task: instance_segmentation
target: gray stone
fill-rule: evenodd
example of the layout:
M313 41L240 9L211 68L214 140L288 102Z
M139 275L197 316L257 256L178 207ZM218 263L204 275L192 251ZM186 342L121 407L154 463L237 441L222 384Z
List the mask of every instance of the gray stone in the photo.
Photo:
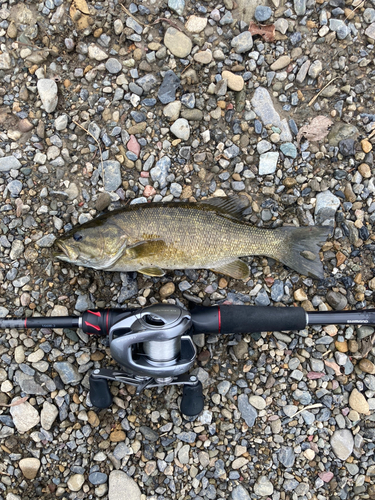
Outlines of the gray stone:
M374 21L365 31L365 33L369 38L374 39L375 39L375 23Z
M159 89L158 94L158 98L163 104L167 104L171 102L175 101L175 97L176 91L180 85L180 80L175 73L171 69L165 73L162 84Z
M316 197L316 203L314 217L315 215L315 223L318 225L328 225L333 226L336 212L340 205L340 201L338 197L337 197L328 190L323 192L318 193Z
M0 70L8 70L12 69L12 61L9 53L7 52L2 52L4 53L0 54Z
M190 444L195 442L197 435L195 432L191 431L187 431L177 434L177 439Z
M67 127L68 121L68 115L64 114L55 119L54 125L57 131L61 131L65 129Z
M247 395L245 394L241 394L238 398L238 407L242 417L245 421L248 426L251 427L253 426L258 415L257 412L253 406L249 403L249 399Z
M86 310L94 307L94 305L90 298L88 294L79 294L75 305L75 309L80 312L82 312L86 311Z
M151 442L155 442L159 439L159 435L157 432L150 428L146 426L141 426L140 429L140 431L144 437L146 439Z
M15 157L11 155L11 156L0 157L0 172L5 172L9 171L13 169L17 170L22 166L18 159Z
M185 1L183 0L168 0L168 7L179 15L181 16L183 13L185 6Z
M279 461L287 468L292 467L294 464L295 459L295 455L292 447L284 446L285 447L281 447L278 456Z
M53 366L60 376L60 377L64 384L69 385L77 385L81 381L82 377L77 368L69 362L62 361L64 362L55 362Z
M189 37L182 32L173 27L169 27L166 32L164 38L164 44L173 55L178 58L183 58L187 57L190 53L192 49L192 42Z
M106 483L108 478L107 474L100 472L94 472L89 475L89 482L94 485L98 485Z
M272 149L272 145L269 141L265 140L262 140L257 143L257 150L260 155Z
M344 310L347 304L347 300L345 296L339 292L336 292L330 289L327 293L326 297L327 301L331 307L335 310Z
M305 0L294 0L294 9L297 16L301 16L305 15L306 11L306 7L307 1Z
M225 381L220 382L217 387L218 393L225 396L229 390L231 386L231 383L227 380L223 380Z
M100 163L99 171L102 178L105 190L109 192L114 191L120 187L122 182L121 175L121 165L118 161L114 160L107 160L103 162L103 169Z
M188 464L189 462L189 456L190 448L191 448L189 444L185 444L187 445L182 446L178 453L178 458L181 464Z
M251 498L249 494L245 488L240 484L234 488L231 494L231 500L250 500Z
M259 175L267 175L275 173L279 156L279 152L268 152L260 155L259 170Z
M258 5L255 10L255 17L256 21L261 22L267 21L272 15L272 10L270 7L262 5Z
M41 425L43 429L47 430L47 431L51 429L56 418L59 412L55 405L52 404L47 401L43 402L43 407L41 411Z
M310 60L306 60L301 66L296 76L296 79L297 83L302 84L306 77L311 64L311 62Z
M126 26L133 30L136 33L140 35L141 33L142 35L143 30L142 26L133 18L131 17L127 17L126 20Z
M259 117L262 121L264 125L273 125L281 129L280 139L284 142L292 142L292 136L286 119L281 119L279 114L275 110L272 99L267 89L263 87L258 87L255 91L251 102L254 111Z
M152 74L150 73L136 80L136 83L142 88L144 92L148 93L158 82L157 78Z
M180 184L176 183L172 183L170 187L170 192L175 198L179 198L181 195L182 191L182 187Z
M241 33L232 39L231 44L231 45L235 50L238 54L244 53L250 50L253 46L253 41L251 33L248 31L244 31L246 32Z
M169 173L171 165L171 160L167 155L158 160L155 166L150 171L151 178L154 182L158 182L160 189L166 188L167 181L167 177Z
M101 49L101 48L94 44L90 44L88 48L88 55L90 59L94 59L100 62L105 60L109 57L108 56L105 51Z
M330 443L333 451L337 457L341 460L346 460L351 454L353 450L354 445L354 441L353 436L350 430L346 429L339 429L334 432L331 438Z
M57 97L58 90L57 85L55 81L51 79L40 79L37 83L37 87L39 95L45 110L48 113L52 113L56 109L58 102L58 95Z
M291 142L288 142L281 144L280 149L285 156L295 159L297 156L297 150L296 146L292 143Z
M116 74L120 72L122 69L122 65L117 59L113 58L109 58L106 62L105 65L108 72L112 74Z
M36 242L39 247L48 248L52 247L56 239L56 236L53 234L49 234L45 236L44 236L38 240Z
M320 74L323 69L323 66L321 61L319 60L315 60L311 65L308 71L308 74L310 77L315 79Z

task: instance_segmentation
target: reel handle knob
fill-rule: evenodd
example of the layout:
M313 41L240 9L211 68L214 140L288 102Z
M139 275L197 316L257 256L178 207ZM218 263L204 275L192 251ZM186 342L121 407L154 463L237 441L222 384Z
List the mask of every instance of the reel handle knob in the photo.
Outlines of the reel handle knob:
M89 380L90 388L90 399L92 404L96 407L101 409L108 408L112 403L113 398L109 388L108 381L103 378L96 377L91 373Z
M184 415L192 417L196 416L203 410L204 406L203 389L202 384L199 380L196 385L184 385L183 389L183 393L180 407L181 411Z

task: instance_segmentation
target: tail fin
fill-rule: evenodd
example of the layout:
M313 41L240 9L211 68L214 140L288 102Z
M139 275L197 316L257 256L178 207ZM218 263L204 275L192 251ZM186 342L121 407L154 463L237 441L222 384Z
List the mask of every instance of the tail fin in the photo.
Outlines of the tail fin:
M304 275L319 279L324 278L323 266L319 256L319 252L320 248L327 238L332 232L332 226L310 226L306 227L282 227L274 230L280 232L281 242L281 253L274 257L289 267Z

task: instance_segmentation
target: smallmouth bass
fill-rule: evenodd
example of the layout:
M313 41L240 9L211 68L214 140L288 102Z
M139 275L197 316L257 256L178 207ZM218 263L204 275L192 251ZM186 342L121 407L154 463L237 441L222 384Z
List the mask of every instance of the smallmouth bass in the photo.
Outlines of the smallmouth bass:
M319 250L332 229L328 226L284 227L273 229L257 228L242 219L242 211L247 208L239 197L218 197L194 203L179 202L135 204L102 215L93 220L74 228L54 243L61 251L55 253L55 257L63 261L86 267L102 270L126 272L135 271L152 276L163 276L166 269L207 269L239 279L249 278L249 266L238 257L261 255L270 257L281 262L301 274L315 278L323 278L323 267L319 257Z

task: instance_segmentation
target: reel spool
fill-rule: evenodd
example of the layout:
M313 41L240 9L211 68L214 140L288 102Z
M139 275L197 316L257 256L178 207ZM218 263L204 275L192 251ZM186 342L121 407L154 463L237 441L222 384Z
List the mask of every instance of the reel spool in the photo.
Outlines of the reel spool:
M194 377L190 377L186 374L194 364L196 357L196 349L189 333L192 327L192 320L189 312L175 305L157 304L144 309L118 322L109 331L109 344L112 357L122 368L124 372L117 372L107 369L95 370L90 377L90 397L93 404L100 408L106 408L113 402L108 385L108 380L120 381L137 387L137 395L146 387L154 387L168 385L185 385L181 405L181 410L185 415L192 416L197 415L203 408L202 384Z

